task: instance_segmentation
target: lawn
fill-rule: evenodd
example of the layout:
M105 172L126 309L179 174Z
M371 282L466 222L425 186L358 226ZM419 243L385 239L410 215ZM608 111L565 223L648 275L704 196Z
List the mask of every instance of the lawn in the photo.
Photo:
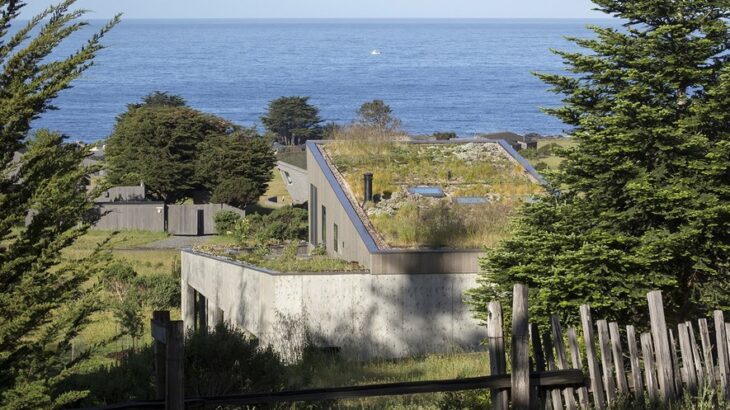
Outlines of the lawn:
M495 244L508 235L507 224L514 209L526 199L543 193L542 187L531 179L524 169L509 158L496 143L419 144L401 142L370 140L339 140L323 145L324 151L345 182L356 202L361 202L363 197L363 174L370 171L373 175L373 192L375 200L364 205L364 210L375 229L387 246L394 248L447 248L478 249ZM439 187L445 195L441 198L433 198L408 192L414 186ZM468 205L456 204L456 199L465 197L475 202Z

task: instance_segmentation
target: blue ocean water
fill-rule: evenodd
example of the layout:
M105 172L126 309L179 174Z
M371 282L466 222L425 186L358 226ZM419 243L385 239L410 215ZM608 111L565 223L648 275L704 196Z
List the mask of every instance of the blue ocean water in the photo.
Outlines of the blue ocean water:
M319 107L323 120L344 123L352 120L360 103L374 99L382 99L391 106L407 130L413 133L453 131L464 137L478 132L509 131L558 134L568 129L565 125L541 112L539 108L560 105L560 97L551 93L531 72L561 72L563 64L549 49L575 50L576 46L565 40L565 36L590 37L586 24L616 25L606 20L125 20L103 40L108 47L100 53L94 66L55 101L60 110L49 112L34 123L35 128L45 127L65 132L72 140L91 141L106 137L112 131L116 117L127 105L156 89L182 95L191 106L243 125L258 125L269 100L286 95L306 95ZM92 33L88 30L73 37L58 50L58 55L67 55ZM104 22L93 21L90 31ZM370 55L375 48L381 55Z

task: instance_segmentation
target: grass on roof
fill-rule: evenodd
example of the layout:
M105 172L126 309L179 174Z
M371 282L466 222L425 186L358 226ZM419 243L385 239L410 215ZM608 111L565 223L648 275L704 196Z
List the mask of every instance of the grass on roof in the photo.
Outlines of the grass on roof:
M360 202L363 197L363 173L373 172L373 192L377 199L375 204L367 203L365 208L372 224L388 245L394 248L436 248L440 247L477 249L494 245L508 234L507 223L515 208L526 198L543 193L543 188L531 180L523 168L508 158L496 143L415 144L375 138L354 138L350 135L322 147L345 180L355 198ZM428 198L408 194L406 189L415 185L429 185L441 187L448 197L440 199ZM486 197L489 203L477 205L454 205L453 197Z

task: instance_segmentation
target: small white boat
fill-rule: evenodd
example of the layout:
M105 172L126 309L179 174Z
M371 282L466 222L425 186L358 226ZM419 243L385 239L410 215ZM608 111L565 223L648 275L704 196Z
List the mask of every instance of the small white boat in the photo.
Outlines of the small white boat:
M373 49L375 50L372 50L370 54L373 55L381 55L381 51L377 49Z

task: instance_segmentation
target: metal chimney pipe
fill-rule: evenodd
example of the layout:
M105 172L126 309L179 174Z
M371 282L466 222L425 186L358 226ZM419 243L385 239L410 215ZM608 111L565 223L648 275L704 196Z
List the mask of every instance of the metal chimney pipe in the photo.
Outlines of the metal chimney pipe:
M373 174L368 172L364 174L364 202L368 202L373 200L372 184L373 178Z

